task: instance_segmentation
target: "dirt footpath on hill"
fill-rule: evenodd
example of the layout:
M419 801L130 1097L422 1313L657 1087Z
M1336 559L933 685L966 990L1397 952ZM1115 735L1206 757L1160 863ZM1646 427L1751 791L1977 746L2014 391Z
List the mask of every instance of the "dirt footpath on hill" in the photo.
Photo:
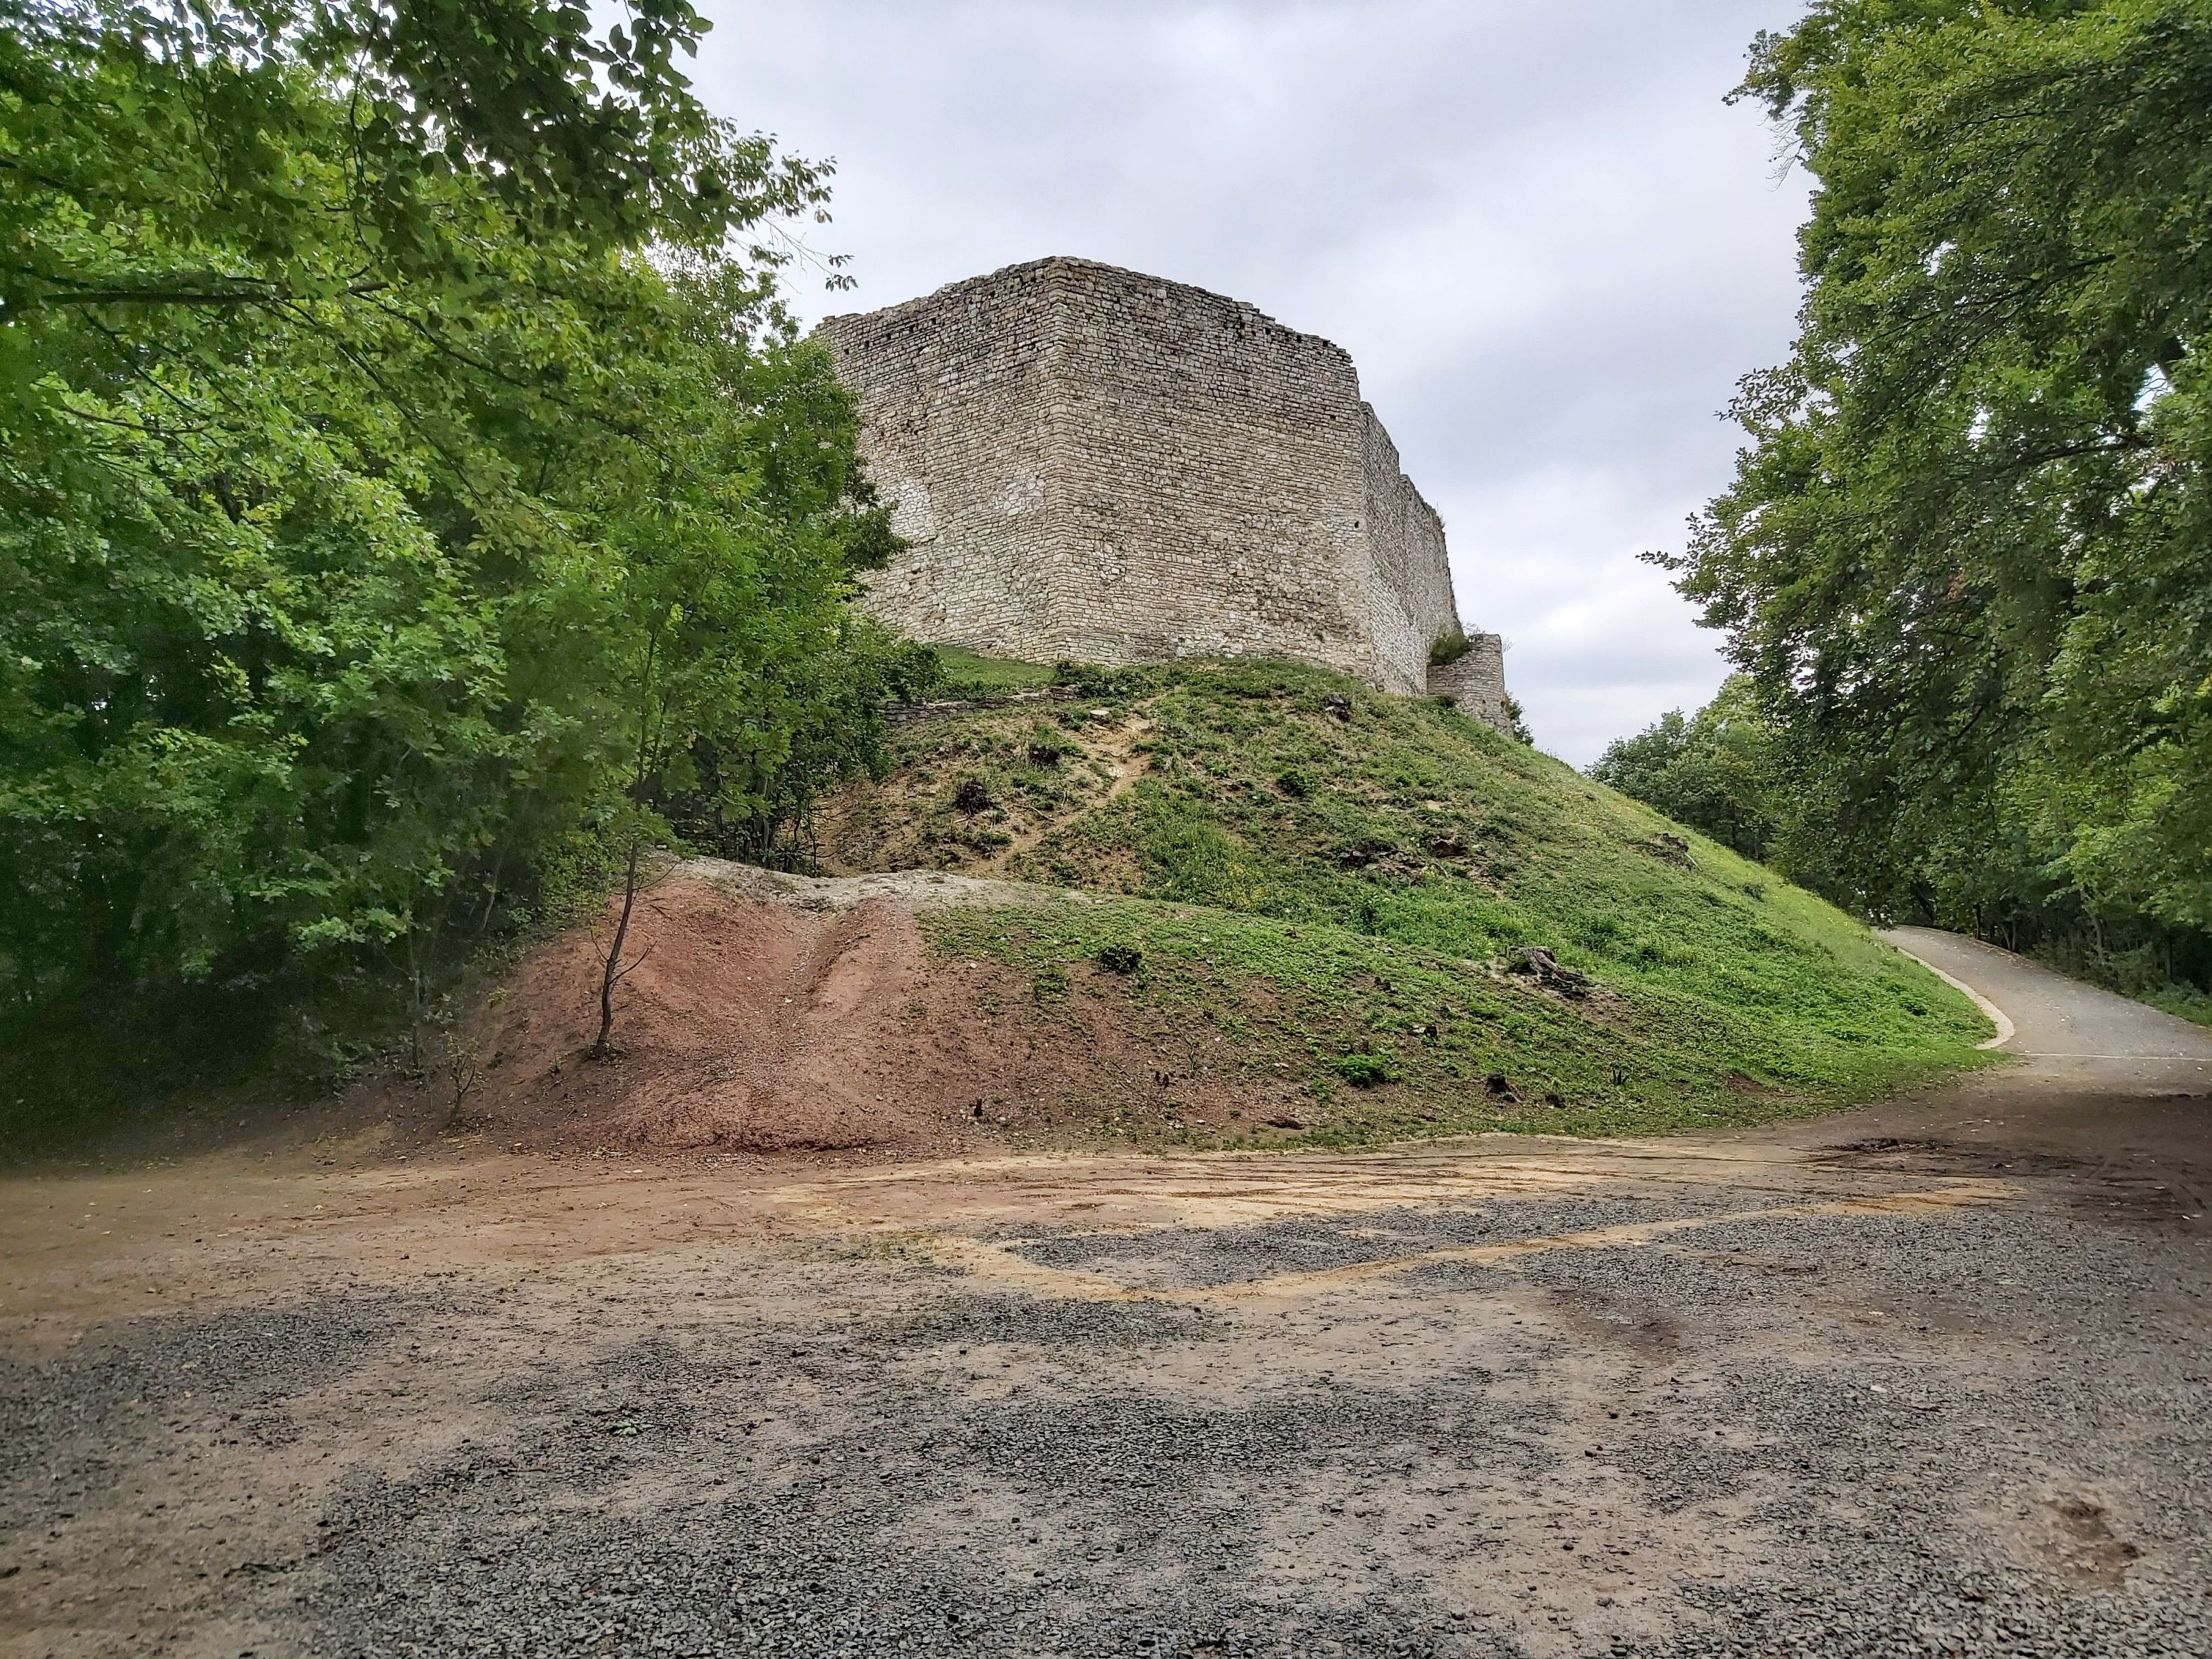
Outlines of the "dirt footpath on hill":
M769 1152L639 1164L606 1157L227 1155L176 1168L0 1181L0 1655L2201 1655L2212 1650L2212 1036L1956 940L1904 939L2011 1014L2021 1062L1923 1100L1771 1131L1628 1144L1498 1137L1349 1157L1010 1156L905 1164Z

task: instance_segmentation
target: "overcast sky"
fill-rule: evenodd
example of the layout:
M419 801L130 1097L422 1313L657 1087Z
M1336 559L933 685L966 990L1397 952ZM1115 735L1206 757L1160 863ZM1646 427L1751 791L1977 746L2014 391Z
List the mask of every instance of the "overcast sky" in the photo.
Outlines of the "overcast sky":
M1445 518L1462 619L1508 639L1508 676L1542 747L1580 764L1670 708L1704 702L1723 673L1715 641L1639 551L1681 544L1685 519L1729 479L1737 434L1717 416L1738 376L1785 353L1796 302L1793 230L1807 208L1802 173L1778 176L1773 133L1754 107L1723 106L1756 31L1790 24L1796 0L701 0L715 23L696 70L701 92L718 111L837 166L833 224L809 231L814 246L853 256L857 290L836 295L799 276L805 315L878 307L1018 261L1057 253L1091 258L1218 290L1346 347L1413 478Z

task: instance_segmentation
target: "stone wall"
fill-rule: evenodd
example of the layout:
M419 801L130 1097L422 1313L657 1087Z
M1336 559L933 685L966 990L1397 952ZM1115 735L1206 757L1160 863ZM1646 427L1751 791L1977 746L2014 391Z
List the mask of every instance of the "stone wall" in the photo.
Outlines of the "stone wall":
M1364 526L1377 572L1369 588L1373 630L1384 660L1413 665L1418 690L1433 643L1462 631L1450 577L1443 520L1402 471L1397 449L1370 404L1360 404Z
M820 330L860 403L862 455L909 550L870 583L869 608L918 639L1019 659L1132 663L1200 655L1282 656L1314 662L1399 693L1425 690L1431 643L1459 631L1441 520L1410 483L1343 349L1276 323L1244 302L1085 260L1054 258L1009 268L869 315L830 318Z
M1463 712L1504 732L1510 730L1504 674L1503 641L1498 635L1479 633L1468 636L1469 649L1453 661L1427 671L1427 692L1448 700Z
M1047 579L1053 535L1048 525L1047 482L1055 470L1050 446L1055 387L1042 367L1053 346L1053 317L1029 282L983 282L860 319L833 319L823 325L843 380L858 392L863 425L861 445L872 479L910 550L871 580L870 607L916 639L1013 657L1015 643L1048 639L1057 615Z

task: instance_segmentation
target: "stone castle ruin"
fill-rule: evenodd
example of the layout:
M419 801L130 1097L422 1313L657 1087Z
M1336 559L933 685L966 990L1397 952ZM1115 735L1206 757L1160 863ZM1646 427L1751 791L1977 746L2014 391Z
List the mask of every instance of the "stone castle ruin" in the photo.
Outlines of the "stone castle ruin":
M860 407L862 456L908 549L870 583L867 608L914 638L994 657L1121 665L1197 656L1290 658L1334 669L1392 693L1441 695L1501 730L1507 723L1501 642L1494 634L1462 635L1440 519L1401 470L1397 450L1361 392L1349 355L1329 342L1284 327L1246 303L1107 265L1057 257L1008 268L871 314L829 318L820 330ZM1465 653L1432 668L1431 654L1464 637Z

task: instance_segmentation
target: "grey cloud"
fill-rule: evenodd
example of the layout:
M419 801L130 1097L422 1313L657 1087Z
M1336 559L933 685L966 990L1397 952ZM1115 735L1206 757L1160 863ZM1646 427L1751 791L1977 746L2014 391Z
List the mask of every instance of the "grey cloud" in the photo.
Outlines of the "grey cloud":
M1715 416L1738 376L1785 350L1796 300L1792 228L1803 210L1803 180L1776 181L1771 137L1753 110L1722 107L1755 32L1793 21L1790 0L1360 0L1190 4L1162 0L753 0L720 6L697 71L702 91L721 112L839 164L836 223L808 233L819 248L854 254L854 293L799 295L808 315L887 304L1006 264L1055 252L1093 257L1224 290L1347 348L1417 480L1449 524L1463 613L1516 641L1508 668L1542 745L1577 763L1671 707L1703 702L1723 672L1714 640L1636 552L1680 544L1685 515L1727 482L1736 438Z

